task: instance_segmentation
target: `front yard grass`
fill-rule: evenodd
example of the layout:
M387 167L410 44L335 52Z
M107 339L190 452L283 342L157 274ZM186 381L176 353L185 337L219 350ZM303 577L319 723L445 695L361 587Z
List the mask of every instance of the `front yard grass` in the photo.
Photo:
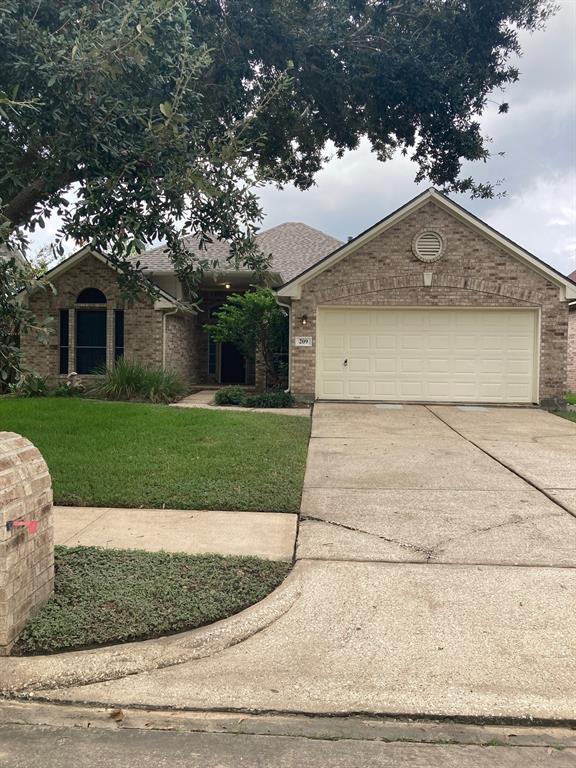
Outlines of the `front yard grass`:
M249 557L155 553L131 550L118 550L89 547L55 547L56 574L54 595L28 623L13 650L13 655L45 654L106 644L145 639L194 628L228 617L261 600L283 581L290 568L290 564Z
M43 454L52 476L55 503L81 506L274 511L297 512L299 508L311 421L303 417L194 409L186 410L166 406L92 401L79 398L1 398L0 403L0 430L19 432L32 441Z

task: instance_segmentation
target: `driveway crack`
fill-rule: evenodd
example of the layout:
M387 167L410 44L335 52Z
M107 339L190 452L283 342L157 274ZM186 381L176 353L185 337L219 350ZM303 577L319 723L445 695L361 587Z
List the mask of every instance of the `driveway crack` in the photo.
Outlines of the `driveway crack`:
M540 514L527 517L522 517L483 527L476 528L457 536L449 537L440 541L430 550L431 554L429 560L438 557L442 552L442 550L447 544L479 534L485 533L502 528L526 523L530 523L540 519L559 517L566 517L564 512L553 513L547 512Z
M555 505L569 514L576 519L576 512L571 508L555 497L545 488L539 484L533 481L509 464L492 453L477 442L468 437L453 426L427 405L425 405L426 410L442 423L449 429L490 458L530 486L537 490L555 504Z
M378 534L353 526L309 515L301 515L301 521L310 521L322 523L357 533L359 533L388 542L409 550L419 552L426 555L428 560L433 552L428 548L400 540Z

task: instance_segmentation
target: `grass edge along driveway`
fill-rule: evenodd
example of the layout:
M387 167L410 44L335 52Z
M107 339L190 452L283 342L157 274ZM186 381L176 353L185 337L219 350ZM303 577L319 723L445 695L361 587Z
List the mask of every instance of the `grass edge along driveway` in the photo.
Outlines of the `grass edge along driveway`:
M13 655L43 654L145 639L196 628L228 617L261 600L280 584L289 572L292 564L249 557L227 557L215 555L195 555L82 547L60 547L55 547L55 592L48 602L30 619L12 651Z
M94 401L80 398L1 398L0 403L0 430L17 432L31 440L43 454L52 476L55 504L106 507L198 509L294 512L299 510L311 420L303 417L194 409L186 410L166 406Z

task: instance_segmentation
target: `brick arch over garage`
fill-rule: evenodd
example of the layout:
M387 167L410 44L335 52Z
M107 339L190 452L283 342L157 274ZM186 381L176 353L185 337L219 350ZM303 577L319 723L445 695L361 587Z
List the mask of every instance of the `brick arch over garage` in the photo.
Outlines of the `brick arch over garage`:
M397 293L401 303L409 304L417 297L424 300L422 304L429 304L426 298L429 294L436 302L442 291L450 292L451 304L454 305L455 292L463 292L463 296L467 299L466 304L470 301L469 292L495 297L495 303L500 304L500 299L507 300L514 306L519 303L540 308L546 301L546 293L512 284L469 278L456 275L432 274L430 285L425 285L423 274L419 273L397 275L360 281L339 286L326 290L320 290L314 293L317 305L343 303L354 303L361 298L361 303L390 304L390 293ZM378 294L383 294L382 301L378 301ZM490 299L483 298L481 303L487 303Z

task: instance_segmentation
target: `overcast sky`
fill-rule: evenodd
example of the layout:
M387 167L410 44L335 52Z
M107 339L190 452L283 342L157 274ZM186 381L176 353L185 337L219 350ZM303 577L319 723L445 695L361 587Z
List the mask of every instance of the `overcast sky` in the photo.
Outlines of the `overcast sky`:
M487 201L471 200L463 195L456 200L491 225L564 273L576 270L576 0L559 0L560 11L549 22L546 30L522 37L524 56L519 60L520 79L503 94L498 92L483 118L483 129L493 140L492 149L494 156L485 164L468 164L463 172L478 179L494 181L502 179L506 197ZM265 215L264 228L288 221L302 221L343 240L364 230L427 187L413 182L417 168L407 159L400 156L381 164L371 152L367 141L359 149L331 162L318 174L315 187L304 193L289 187L280 190L266 187L261 194ZM53 240L58 221L52 218L45 229L32 235L31 253ZM497 115L497 105L503 101L510 102L509 114Z
M490 181L504 180L501 189L506 190L506 197L485 201L459 196L454 199L516 242L565 273L576 270L576 0L561 0L559 13L550 20L545 31L522 37L524 54L519 63L520 81L493 97L497 103L508 101L510 106L509 114L497 115L497 104L487 110L482 122L485 133L493 138L492 151L495 156L485 164L467 164L463 174ZM371 152L367 141L356 151L349 153L341 160L334 159L318 174L316 187L302 193L292 188L263 190L262 199L265 215L264 228L286 221L302 221L343 240L359 233L429 186L414 184L416 166L401 156L381 164ZM504 157L497 156L497 152L506 152Z

